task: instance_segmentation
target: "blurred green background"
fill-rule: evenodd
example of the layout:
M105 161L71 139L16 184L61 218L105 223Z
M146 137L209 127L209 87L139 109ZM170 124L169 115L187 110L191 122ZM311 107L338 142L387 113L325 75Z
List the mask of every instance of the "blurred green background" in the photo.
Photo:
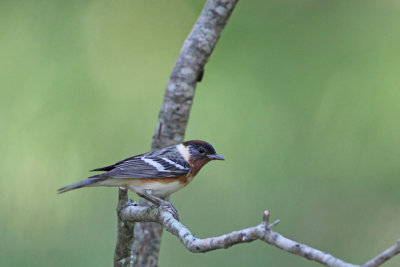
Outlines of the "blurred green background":
M171 200L180 212L181 220L199 237L208 237L255 225L261 221L263 209L271 209L272 219L282 219L275 230L288 237L328 252L350 262L360 264L393 244L400 236L400 123L400 5L399 1L256 0L239 2L206 68L204 80L198 86L185 139L203 139L211 142L226 161L208 164L187 188L173 195ZM111 266L116 236L116 216L117 188L82 189L62 195L55 194L57 188L83 179L89 175L88 170L149 150L166 83L182 44L202 8L203 1L75 1L2 1L0 5L0 147L1 154L0 205L0 261L2 266ZM237 246L204 254L190 254L171 233L164 233L159 266L320 266L260 242ZM399 256L384 266L400 266Z

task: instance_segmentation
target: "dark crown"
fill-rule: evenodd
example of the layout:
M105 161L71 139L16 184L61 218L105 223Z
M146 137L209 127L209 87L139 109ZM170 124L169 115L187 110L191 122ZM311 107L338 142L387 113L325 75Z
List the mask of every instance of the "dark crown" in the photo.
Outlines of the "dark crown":
M191 146L197 149L197 151L200 147L204 149L207 153L208 154L216 154L216 152L213 146L207 142L200 140L191 140L183 143L183 145L187 146Z

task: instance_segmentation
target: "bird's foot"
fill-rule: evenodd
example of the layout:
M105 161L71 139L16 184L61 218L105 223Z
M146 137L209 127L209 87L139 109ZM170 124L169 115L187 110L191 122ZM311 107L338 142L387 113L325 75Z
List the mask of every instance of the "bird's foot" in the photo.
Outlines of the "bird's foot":
M171 212L175 219L179 221L179 216L178 212L172 204L168 201L164 199L157 196L152 195L152 191L149 189L145 189L144 191L144 195L143 193L136 193L143 198L144 198L151 202L157 206L163 209L167 209Z
M159 206L161 209L165 209L172 213L173 217L177 220L179 221L179 216L178 212L174 206L169 201L165 201L164 203L163 201L163 204Z

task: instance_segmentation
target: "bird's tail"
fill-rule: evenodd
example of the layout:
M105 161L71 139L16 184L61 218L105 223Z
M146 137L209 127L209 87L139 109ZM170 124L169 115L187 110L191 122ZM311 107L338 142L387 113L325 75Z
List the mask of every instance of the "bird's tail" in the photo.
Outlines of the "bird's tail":
M69 185L63 187L58 189L57 191L59 194L64 193L68 191L84 187L91 186L96 186L95 184L103 180L104 179L96 178L90 178L86 180L85 180Z

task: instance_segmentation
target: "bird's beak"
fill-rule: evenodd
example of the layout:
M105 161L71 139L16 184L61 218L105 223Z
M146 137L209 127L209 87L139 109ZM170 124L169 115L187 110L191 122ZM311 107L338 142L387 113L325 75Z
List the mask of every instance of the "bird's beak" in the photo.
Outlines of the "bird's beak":
M223 157L217 154L212 154L214 155L208 155L208 158L212 160L225 160Z

